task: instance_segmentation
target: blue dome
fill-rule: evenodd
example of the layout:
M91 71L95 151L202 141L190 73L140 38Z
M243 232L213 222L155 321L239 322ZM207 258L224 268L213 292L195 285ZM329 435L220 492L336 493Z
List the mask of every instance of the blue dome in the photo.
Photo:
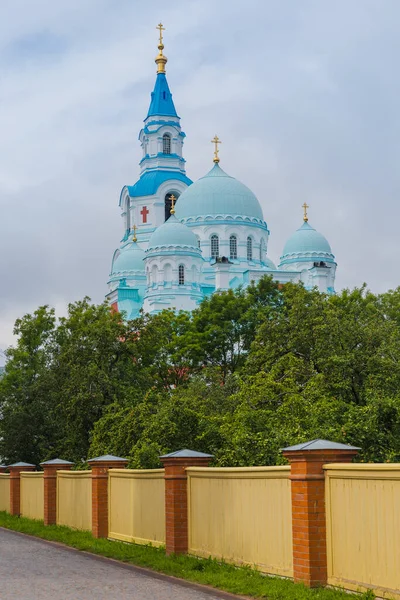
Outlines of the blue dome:
M142 250L134 241L123 248L122 249L113 264L112 270L112 274L130 271L144 271L144 264L143 260L145 256L144 250Z
M311 227L308 222L304 222L302 226L293 234L285 244L281 259L287 258L287 255L311 255L313 256L330 254L333 259L333 257L330 245L324 236Z
M269 269L273 270L277 270L276 266L275 265L272 260L268 257L265 257L263 261L264 265Z
M255 195L243 184L234 178L229 176L220 168L218 164L215 164L211 171L206 175L195 182L182 193L176 205L176 215L178 219L185 219L189 217L195 217L199 215L218 215L245 216L263 220L263 215L261 207Z
M198 241L196 235L185 225L178 221L175 215L171 215L168 220L154 231L150 238L148 250L159 247L166 246L178 246L189 247L198 249Z

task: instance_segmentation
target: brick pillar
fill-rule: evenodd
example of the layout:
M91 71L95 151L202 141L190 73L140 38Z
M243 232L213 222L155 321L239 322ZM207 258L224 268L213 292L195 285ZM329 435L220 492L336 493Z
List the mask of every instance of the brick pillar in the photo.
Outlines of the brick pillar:
M54 459L52 460L46 461L40 464L44 472L43 476L44 492L44 525L49 525L56 524L57 518L57 470L70 470L74 463L60 459Z
M35 471L35 465L23 462L18 462L9 466L8 468L10 472L10 515L20 515L20 472Z
M207 467L210 461L213 457L210 455L189 450L183 450L159 457L165 469L165 500L166 522L166 552L168 555L173 553L180 554L188 552L188 513L187 490L187 477L186 468L196 466Z
M289 460L291 467L292 527L293 537L293 557L294 581L303 582L308 588L327 584L327 555L326 532L325 495L325 477L323 465L327 463L333 463L350 462L360 449L354 447L322 440L316 440L283 449L283 455Z
M88 462L92 470L92 533L95 538L108 538L108 472L110 468L125 468L129 460L123 458L110 455L106 455L89 460Z

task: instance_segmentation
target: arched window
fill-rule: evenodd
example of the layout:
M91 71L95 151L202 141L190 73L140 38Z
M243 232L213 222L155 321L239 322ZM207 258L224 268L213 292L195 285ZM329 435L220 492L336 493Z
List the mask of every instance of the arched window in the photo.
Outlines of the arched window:
M163 153L166 154L171 154L171 136L167 133L166 132L163 136Z
M178 281L179 285L184 285L185 283L185 270L184 265L179 265L178 270Z
M195 284L197 283L198 279L198 271L195 265L193 265L192 270L192 283Z
M230 259L237 259L237 238L235 235L231 235L229 241L230 255Z
M164 281L167 283L172 281L172 268L170 264L166 264L164 267Z
M249 235L247 238L247 259L248 261L252 261L253 257L253 248L252 239Z
M173 194L175 198L174 204L175 206L180 194L177 192L170 192L165 195L164 203L165 207L165 221L167 221L171 214L172 202L171 198Z
M265 244L264 239L261 239L260 244L260 262L264 262L265 252Z
M130 211L131 207L130 198L131 197L127 196L125 202L125 209L126 217L125 215L126 223L126 230L129 231L130 231L131 227L131 213Z
M158 282L158 269L156 265L153 265L151 272L151 284L154 286L152 287L156 287Z
M218 235L214 234L211 237L211 257L213 258L217 258L219 255L219 240Z
M164 202L165 212L165 219L167 222L171 215L172 202L171 197L175 195L174 205L175 207L178 200L179 196L178 192L168 192L168 194L165 194Z

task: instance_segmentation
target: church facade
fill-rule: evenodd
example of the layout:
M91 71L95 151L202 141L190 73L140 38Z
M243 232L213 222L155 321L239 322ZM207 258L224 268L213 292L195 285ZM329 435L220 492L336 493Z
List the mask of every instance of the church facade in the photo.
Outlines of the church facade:
M303 222L285 244L277 267L268 255L268 243L270 232L259 201L249 188L225 172L220 166L218 146L220 142L217 136L212 140L215 146L213 165L209 172L197 181L193 183L186 174L183 146L185 138L166 78L166 58L163 53L162 24L156 60L157 74L148 112L138 137L142 150L139 179L134 185L123 186L119 202L123 223L123 238L113 256L107 297L114 309L124 313L128 320L137 317L141 309L149 313L155 313L167 308L178 310L192 310L206 297L217 291L247 285L267 274L282 283L290 281L303 282L306 288L316 287L325 293L334 293L336 262L328 241L309 224L305 203Z

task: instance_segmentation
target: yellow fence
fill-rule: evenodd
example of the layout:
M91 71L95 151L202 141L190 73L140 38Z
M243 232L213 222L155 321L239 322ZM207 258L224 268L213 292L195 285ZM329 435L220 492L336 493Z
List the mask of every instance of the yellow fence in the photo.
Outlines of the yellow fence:
M76 529L85 530L91 530L92 526L92 486L91 471L57 471L57 525L65 525Z
M0 474L0 511L5 511L10 512L10 478L9 474Z
M34 519L39 519L43 520L44 516L44 495L43 472L21 472L20 479L20 510L22 516Z
M328 580L329 584L353 590L372 588L376 594L385 598L400 598L400 464L336 464L326 466L326 487L328 566Z
M165 543L165 486L163 469L143 470L111 469L109 473L109 537L123 541L139 543L150 543L157 547Z
M289 476L291 467L217 468L198 468L187 468L189 499L189 552L197 556L222 558L231 562L254 565L265 572L289 577L293 576L292 544L291 491Z

